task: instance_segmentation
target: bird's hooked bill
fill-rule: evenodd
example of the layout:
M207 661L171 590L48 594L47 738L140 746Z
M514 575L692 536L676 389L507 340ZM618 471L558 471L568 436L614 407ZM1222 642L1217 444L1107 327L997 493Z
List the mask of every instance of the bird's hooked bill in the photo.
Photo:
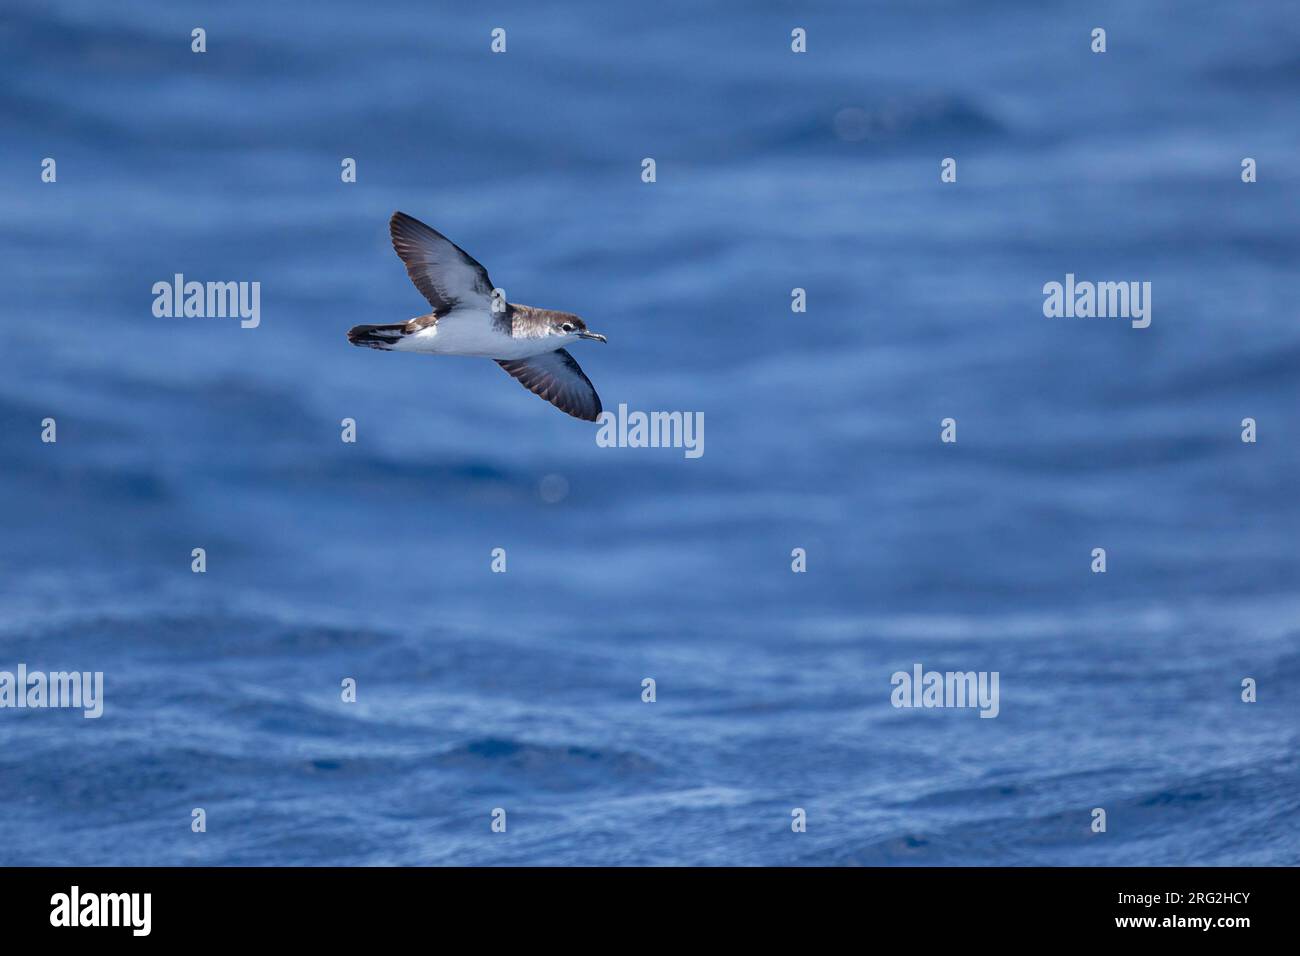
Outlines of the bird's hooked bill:
M586 330L584 330L578 333L579 338L595 340L603 343L607 343L607 339L604 335Z

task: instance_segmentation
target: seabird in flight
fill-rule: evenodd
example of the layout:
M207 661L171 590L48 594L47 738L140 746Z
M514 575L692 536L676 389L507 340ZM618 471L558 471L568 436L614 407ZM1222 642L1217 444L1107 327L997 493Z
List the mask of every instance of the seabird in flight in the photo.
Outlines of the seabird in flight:
M401 324L356 326L347 332L350 343L383 350L490 357L528 389L574 417L595 422L603 409L595 388L565 347L583 338L606 342L605 336L589 331L578 315L506 302L493 294L494 287L484 267L436 230L399 211L390 218L390 238L412 281L432 306L432 311Z

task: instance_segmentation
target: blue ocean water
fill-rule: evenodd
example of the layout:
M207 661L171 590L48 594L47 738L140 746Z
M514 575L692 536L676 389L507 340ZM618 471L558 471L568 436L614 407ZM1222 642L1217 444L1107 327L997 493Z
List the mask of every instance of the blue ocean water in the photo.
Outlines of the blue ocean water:
M1300 513L1298 509L1300 24L1289 2L778 4L99 3L7 2L0 24L2 344L0 358L0 669L103 671L105 714L0 709L0 864L1300 864ZM397 208L433 224L484 262L511 300L577 312L611 341L573 349L607 406L704 412L706 452L596 447L594 430L529 395L491 363L352 349L343 332L427 311L388 243L387 218ZM173 277L261 282L261 324L153 317L151 285ZM1000 673L1000 714L893 708L889 677L913 667ZM1065 278L1152 282L1152 324L1043 317L1042 286ZM942 158L958 159L958 183L939 183ZM808 53L790 52L793 27L808 30ZM507 29L507 53L489 52L492 28ZM357 159L357 183L340 182L341 158ZM1093 548L1107 549L1107 574L1089 572ZM1242 157L1258 161L1258 183L1240 181ZM938 441L945 417L958 421L957 444ZM57 183L41 183L42 158L57 159ZM792 288L807 289L807 313L790 311ZM1240 441L1242 418L1258 421L1258 442ZM492 549L506 549L508 573L490 572ZM791 549L806 549L807 573L791 573ZM1107 53L1089 50L1096 26L1108 30ZM357 421L357 443L340 441L341 419ZM190 573L194 547L206 549L207 573ZM507 833L490 832L495 807L508 811ZM1089 831L1095 807L1107 810L1107 833ZM193 808L206 809L207 833L191 833Z

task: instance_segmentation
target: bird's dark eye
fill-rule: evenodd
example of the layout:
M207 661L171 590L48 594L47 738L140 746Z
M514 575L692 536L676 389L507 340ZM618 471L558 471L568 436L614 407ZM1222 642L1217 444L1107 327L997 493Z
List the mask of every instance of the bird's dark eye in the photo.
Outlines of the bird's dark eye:
M564 333L570 333L575 330L573 324L567 322L562 324L561 328Z

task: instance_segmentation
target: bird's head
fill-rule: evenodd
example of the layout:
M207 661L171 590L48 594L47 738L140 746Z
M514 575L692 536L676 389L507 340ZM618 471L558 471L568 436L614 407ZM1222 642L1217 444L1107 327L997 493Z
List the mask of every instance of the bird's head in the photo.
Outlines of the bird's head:
M562 337L569 341L580 339L589 339L598 341L603 343L607 341L605 336L588 330L583 320L576 315L568 313L556 312L549 315L549 335Z

